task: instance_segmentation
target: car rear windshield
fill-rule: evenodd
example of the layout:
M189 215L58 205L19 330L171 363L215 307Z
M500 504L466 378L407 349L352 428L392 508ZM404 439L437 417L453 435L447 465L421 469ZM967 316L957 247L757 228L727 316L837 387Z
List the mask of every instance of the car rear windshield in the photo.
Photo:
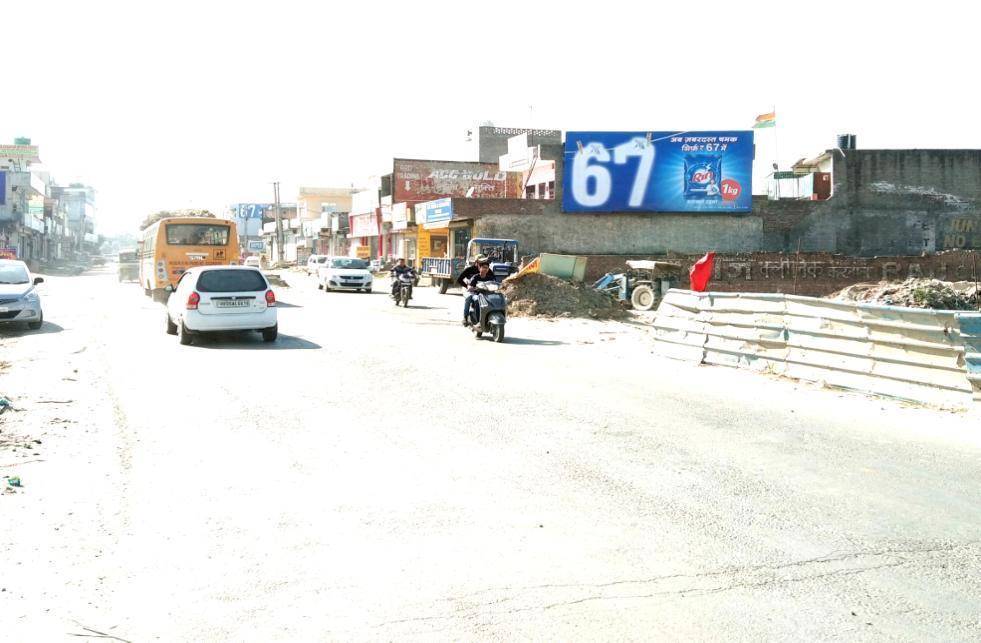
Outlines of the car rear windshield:
M25 284L29 283L29 276L25 267L21 264L9 264L5 265L0 265L0 284Z
M170 224L166 226L167 242L170 245L213 246L227 246L229 238L229 227L225 225L197 224Z
M227 270L209 270L202 272L198 279L196 289L201 292L241 292L264 291L267 287L265 280L259 271L249 270Z
M368 262L359 259L349 258L338 258L333 260L331 266L332 268L347 269L367 269L368 265Z

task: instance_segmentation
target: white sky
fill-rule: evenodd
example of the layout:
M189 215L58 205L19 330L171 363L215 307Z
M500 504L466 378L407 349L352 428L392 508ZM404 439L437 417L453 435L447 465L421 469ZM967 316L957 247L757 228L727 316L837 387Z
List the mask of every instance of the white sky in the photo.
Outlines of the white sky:
M749 129L756 115L777 108L780 159L785 164L831 147L837 133L854 132L863 148L981 148L975 82L977 17L975 3L937 0L907 8L896 2L745 2L651 3L618 1L548 3L540 1L290 2L22 0L4 3L0 16L5 62L0 88L0 142L23 134L39 145L45 166L60 181L81 180L97 187L100 232L132 231L147 213L160 209L203 206L217 212L228 203L271 201L271 180L281 180L283 201L294 200L296 185L342 186L389 171L392 156L471 159L463 132L484 119L500 126L590 130ZM772 161L772 129L758 134L758 164Z

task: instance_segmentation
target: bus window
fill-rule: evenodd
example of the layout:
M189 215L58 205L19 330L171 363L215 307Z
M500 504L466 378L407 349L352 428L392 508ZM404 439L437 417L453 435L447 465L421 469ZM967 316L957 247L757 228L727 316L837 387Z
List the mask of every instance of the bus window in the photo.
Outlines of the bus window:
M166 228L167 245L212 246L227 246L229 241L229 227L225 225L197 224L169 224Z

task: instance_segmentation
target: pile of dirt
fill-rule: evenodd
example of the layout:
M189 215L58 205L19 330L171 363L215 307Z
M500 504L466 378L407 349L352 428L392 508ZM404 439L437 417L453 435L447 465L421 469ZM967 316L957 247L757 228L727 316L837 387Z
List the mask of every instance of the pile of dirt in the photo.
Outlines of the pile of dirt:
M902 282L883 281L876 283L862 283L849 286L829 296L832 299L897 306L943 310L978 310L978 291L974 282L946 282L934 279L918 279L912 278Z
M508 300L508 314L516 316L579 317L606 319L625 316L626 312L606 294L580 284L575 284L547 275L536 273L531 273L506 280L502 289Z

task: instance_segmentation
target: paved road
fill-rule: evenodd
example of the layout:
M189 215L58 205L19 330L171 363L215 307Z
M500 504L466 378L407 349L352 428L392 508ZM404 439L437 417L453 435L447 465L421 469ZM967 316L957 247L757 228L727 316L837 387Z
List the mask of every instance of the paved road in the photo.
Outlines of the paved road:
M512 320L506 344L476 341L456 323L461 299L420 288L415 309L396 309L384 294L321 293L305 279L280 292L280 339L274 346L238 336L184 348L164 332L163 308L104 273L48 280L46 332L0 334L0 391L13 396L21 412L4 414L3 434L42 439L25 450L0 450L0 475L21 474L24 489L0 498L5 547L0 563L0 628L18 640L58 640L96 631L129 640L538 639L721 639L976 640L981 634L981 427L976 416L937 412L720 368L694 367L653 357L644 328L619 323Z

